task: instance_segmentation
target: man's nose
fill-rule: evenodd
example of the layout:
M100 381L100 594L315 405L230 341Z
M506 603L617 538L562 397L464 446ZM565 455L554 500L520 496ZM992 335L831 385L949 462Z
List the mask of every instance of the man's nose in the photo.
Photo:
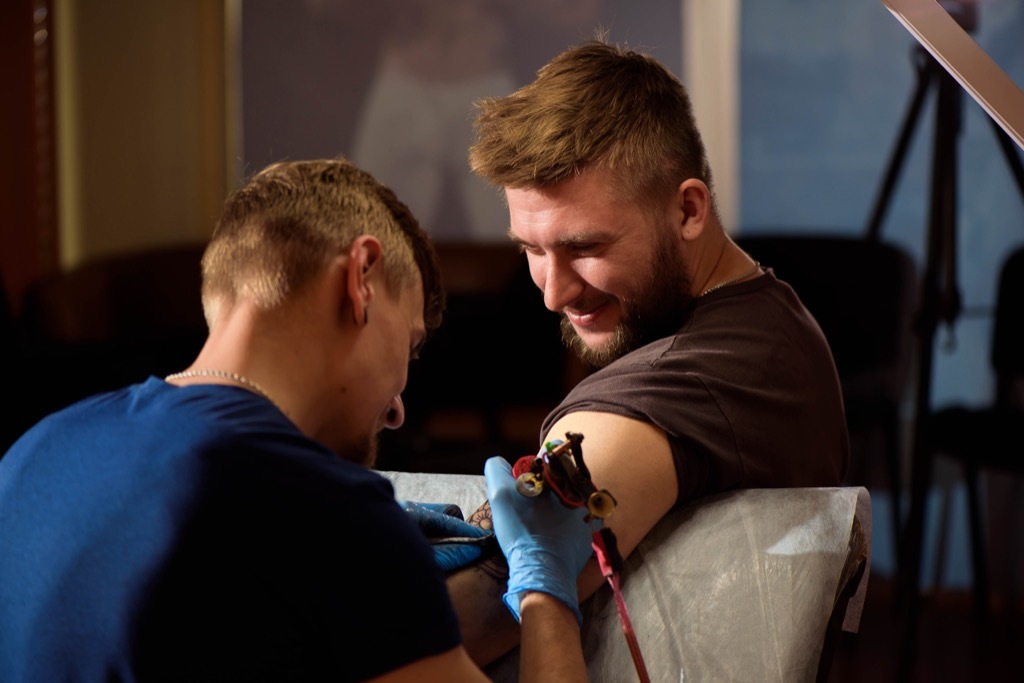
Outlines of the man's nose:
M403 402L400 395L396 395L390 401L388 410L386 414L384 424L385 428L394 430L400 428L404 422L405 418L405 411Z
M578 274L565 262L552 256L547 259L543 271L543 282L537 283L543 292L544 303L547 309L556 312L560 312L580 296L584 288L583 283Z

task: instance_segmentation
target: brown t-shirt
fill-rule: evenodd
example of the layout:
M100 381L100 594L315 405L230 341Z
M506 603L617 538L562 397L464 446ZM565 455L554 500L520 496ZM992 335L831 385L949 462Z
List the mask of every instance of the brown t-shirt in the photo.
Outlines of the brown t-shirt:
M678 482L678 505L695 498L732 489L840 485L849 461L849 441L839 380L829 346L819 326L788 285L778 280L770 269L761 277L719 290L695 300L686 321L675 335L660 339L630 353L582 380L545 420L540 437L543 441L553 423L570 412L585 411L612 413L651 423L664 430L669 438Z

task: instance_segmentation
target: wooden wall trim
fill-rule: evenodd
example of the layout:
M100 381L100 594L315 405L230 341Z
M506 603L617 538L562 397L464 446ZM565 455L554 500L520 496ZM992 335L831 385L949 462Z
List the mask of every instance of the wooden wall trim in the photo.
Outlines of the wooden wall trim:
M0 202L0 275L7 301L16 314L19 310L23 292L32 281L58 268L57 204L55 157L56 143L54 114L53 55L54 34L53 9L51 0L7 0L0 4L0 90L3 94L4 106L0 107Z

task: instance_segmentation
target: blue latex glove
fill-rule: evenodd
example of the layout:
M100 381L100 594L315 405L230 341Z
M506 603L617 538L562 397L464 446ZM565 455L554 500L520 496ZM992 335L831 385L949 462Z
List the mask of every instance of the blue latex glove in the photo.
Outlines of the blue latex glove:
M487 541L493 537L492 533L463 521L461 511L456 505L446 504L422 503L398 499L398 503L413 519L432 545L436 562L446 573L470 564L481 558Z
M581 623L582 618L578 605L576 579L592 553L592 535L600 520L595 520L592 526L584 521L588 511L584 508L567 508L550 491L533 498L524 496L516 490L510 464L501 457L493 457L486 461L484 470L495 534L509 565L508 589L502 599L518 621L520 617L520 596L525 591L545 592L561 600L573 610Z

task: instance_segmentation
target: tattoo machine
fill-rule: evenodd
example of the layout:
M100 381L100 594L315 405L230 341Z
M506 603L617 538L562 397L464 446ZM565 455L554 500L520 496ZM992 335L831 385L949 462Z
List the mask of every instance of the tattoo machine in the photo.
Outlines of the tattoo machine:
M538 456L526 456L518 460L513 467L517 491L526 497L536 497L546 488L550 488L567 507L586 507L589 512L588 520L593 517L604 519L611 515L617 503L613 496L605 489L597 489L583 460L581 445L583 434L567 432L567 441L556 440L547 442Z

